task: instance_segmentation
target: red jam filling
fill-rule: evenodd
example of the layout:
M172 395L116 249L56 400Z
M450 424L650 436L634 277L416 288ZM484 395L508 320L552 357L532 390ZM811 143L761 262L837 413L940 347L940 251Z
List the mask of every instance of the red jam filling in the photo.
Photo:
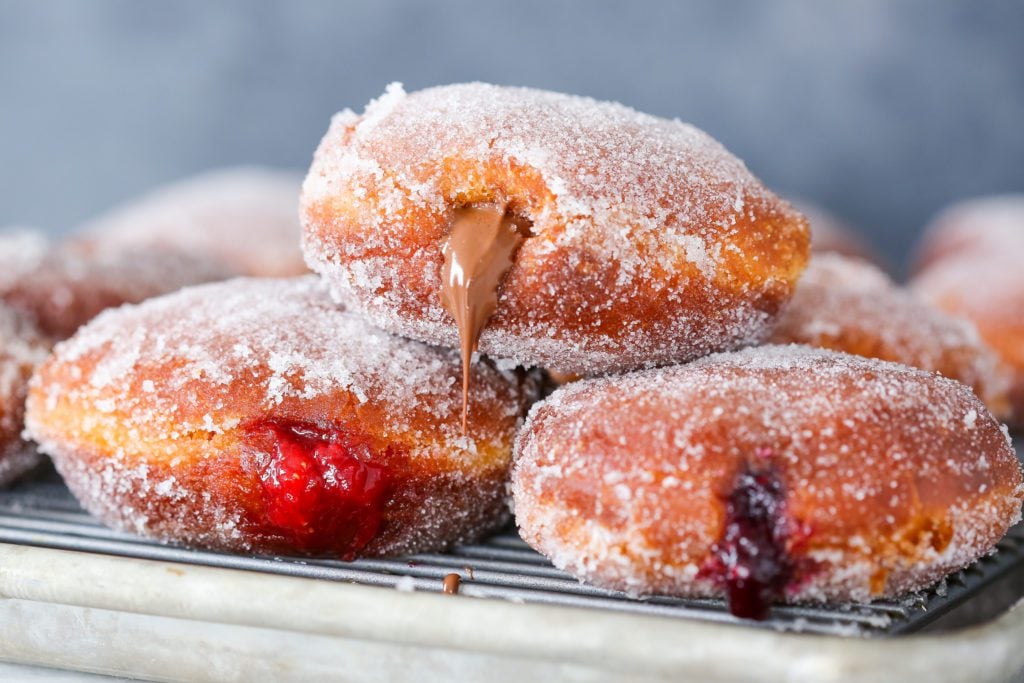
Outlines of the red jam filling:
M350 561L375 537L381 528L388 489L388 472L384 466L369 461L372 452L367 443L356 438L347 430L299 422L268 420L249 427L251 436L269 456L260 466L265 521L268 531L285 538L289 545L307 553L336 555Z
M713 556L702 569L701 575L721 583L725 588L730 612L736 617L760 620L767 618L771 603L783 595L785 589L794 578L796 566L787 550L789 527L785 514L785 498L783 484L772 469L753 471L748 469L740 474L727 498L725 527L721 538L712 548Z

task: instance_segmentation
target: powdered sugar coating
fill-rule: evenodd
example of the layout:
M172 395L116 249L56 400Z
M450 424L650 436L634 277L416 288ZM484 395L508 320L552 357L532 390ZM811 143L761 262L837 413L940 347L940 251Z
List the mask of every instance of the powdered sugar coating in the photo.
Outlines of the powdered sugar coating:
M217 261L233 275L280 277L299 275L307 272L299 246L298 199L302 176L296 172L256 167L234 167L214 170L158 188L133 201L94 218L81 228L87 240L103 243L105 249L178 251L187 255Z
M337 115L318 150L303 188L304 252L311 267L325 276L338 299L383 328L433 343L458 346L457 329L439 301L441 250L451 212L460 205L484 201L508 202L511 210L532 221L532 236L525 241L503 283L498 308L479 341L481 352L527 365L585 374L682 360L762 339L806 260L806 223L793 209L766 190L739 161L706 134L686 124L644 115L621 105L547 92L474 83L433 88L408 95L395 83L360 116L348 110Z
M958 383L906 366L800 346L766 347L710 356L688 365L578 382L563 387L534 407L517 439L512 488L516 519L525 540L564 569L589 582L638 594L721 596L721 586L700 573L723 530L724 500L744 468L768 469L782 480L791 541L786 552L809 568L787 585L785 598L792 601L863 600L920 588L988 553L1009 526L1019 520L1023 491L1020 467L1005 431L971 392Z
M940 373L970 386L994 413L1005 419L1008 409L1009 369L1002 365L994 351L987 347L970 321L945 314L896 284L879 269L865 262L835 254L819 254L814 256L798 285L796 293L781 317L770 339L775 344L799 343L896 362Z
M35 367L45 359L49 350L49 343L31 323L16 311L0 302L0 486L8 483L35 464L39 460L27 447L22 438L25 402L29 379Z
M1024 194L1007 194L976 198L956 203L948 207L934 217L925 230L915 261L915 271L920 272L941 261L950 258L996 258L1012 253L1018 260L1024 256Z
M316 277L287 280L237 280L195 288L103 314L57 348L54 358L37 373L29 403L28 430L50 456L84 506L111 525L163 539L245 551L293 552L287 541L265 531L259 473L268 456L267 445L252 436L250 426L269 420L282 420L342 430L376 446L370 458L381 458L396 478L385 529L366 549L366 554L384 554L436 547L475 537L503 521L503 488L510 460L512 436L533 390L517 373L501 373L484 363L474 368L468 436L461 435L461 368L458 353L390 336L335 306Z

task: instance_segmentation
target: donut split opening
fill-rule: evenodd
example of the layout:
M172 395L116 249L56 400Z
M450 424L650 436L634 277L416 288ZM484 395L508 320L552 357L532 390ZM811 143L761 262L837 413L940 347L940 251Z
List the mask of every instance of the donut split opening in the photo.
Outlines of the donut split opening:
M310 423L271 419L249 426L250 439L264 452L271 454L260 470L266 532L284 536L296 547L306 552L335 555L347 560L353 559L378 533L382 524L389 480L387 468L366 459L370 452L368 444L359 442L345 429L326 429Z
M781 597L796 573L795 563L787 550L789 529L785 514L785 490L774 469L754 470L748 466L737 477L726 499L726 520L721 538L712 548L712 557L702 569L702 575L724 585L730 612L736 617L760 620L767 619L772 602Z
M468 399L472 354L476 351L481 333L497 307L501 282L513 263L516 253L524 240L531 235L532 222L510 211L508 203L472 203L454 209L449 235L442 247L444 259L441 275L440 297L442 304L454 318L459 332L463 377L462 433L466 435L468 420Z

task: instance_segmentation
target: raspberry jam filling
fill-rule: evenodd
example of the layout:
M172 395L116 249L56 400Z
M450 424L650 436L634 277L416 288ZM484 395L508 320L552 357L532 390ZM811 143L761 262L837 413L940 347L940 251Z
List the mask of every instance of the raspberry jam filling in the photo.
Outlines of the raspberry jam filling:
M381 528L388 487L388 472L384 466L369 461L372 451L366 442L355 437L347 430L301 422L266 420L249 427L250 438L269 456L260 463L265 522L269 532L285 537L289 544L307 553L336 555L350 561L375 537Z
M726 500L726 520L722 536L712 549L713 556L701 570L701 576L718 582L725 587L730 612L737 617L760 620L767 618L771 603L782 595L796 574L795 562L787 550L790 526L785 515L785 495L782 483L773 469L755 471L748 469L739 474Z

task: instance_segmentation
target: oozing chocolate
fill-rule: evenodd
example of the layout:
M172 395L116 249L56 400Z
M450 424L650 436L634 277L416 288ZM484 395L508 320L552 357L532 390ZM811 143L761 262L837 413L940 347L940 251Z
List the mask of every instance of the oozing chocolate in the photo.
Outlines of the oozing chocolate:
M344 429L328 429L302 422L267 420L249 427L250 438L260 449L270 454L260 473L263 489L265 525L269 532L288 537L294 546L311 553L336 555L350 560L375 537L381 527L388 486L387 469L383 466L365 459L369 452L368 445L353 440Z
M454 595L458 594L461 581L460 575L456 573L449 573L443 578L442 590L444 594Z
M724 584L731 613L737 617L761 620L767 617L771 603L783 595L784 590L794 577L796 565L788 552L789 524L785 515L785 494L783 485L773 469L759 470L747 469L739 474L731 491L726 499L726 519L722 536L712 549L713 557L702 570L701 575Z
M529 230L529 222L509 212L506 204L476 203L457 208L454 212L449 235L442 248L444 259L440 296L442 304L454 318L459 331L463 370L463 403L462 430L466 433L468 413L469 368L482 330L496 309L501 281L513 263L514 256Z

